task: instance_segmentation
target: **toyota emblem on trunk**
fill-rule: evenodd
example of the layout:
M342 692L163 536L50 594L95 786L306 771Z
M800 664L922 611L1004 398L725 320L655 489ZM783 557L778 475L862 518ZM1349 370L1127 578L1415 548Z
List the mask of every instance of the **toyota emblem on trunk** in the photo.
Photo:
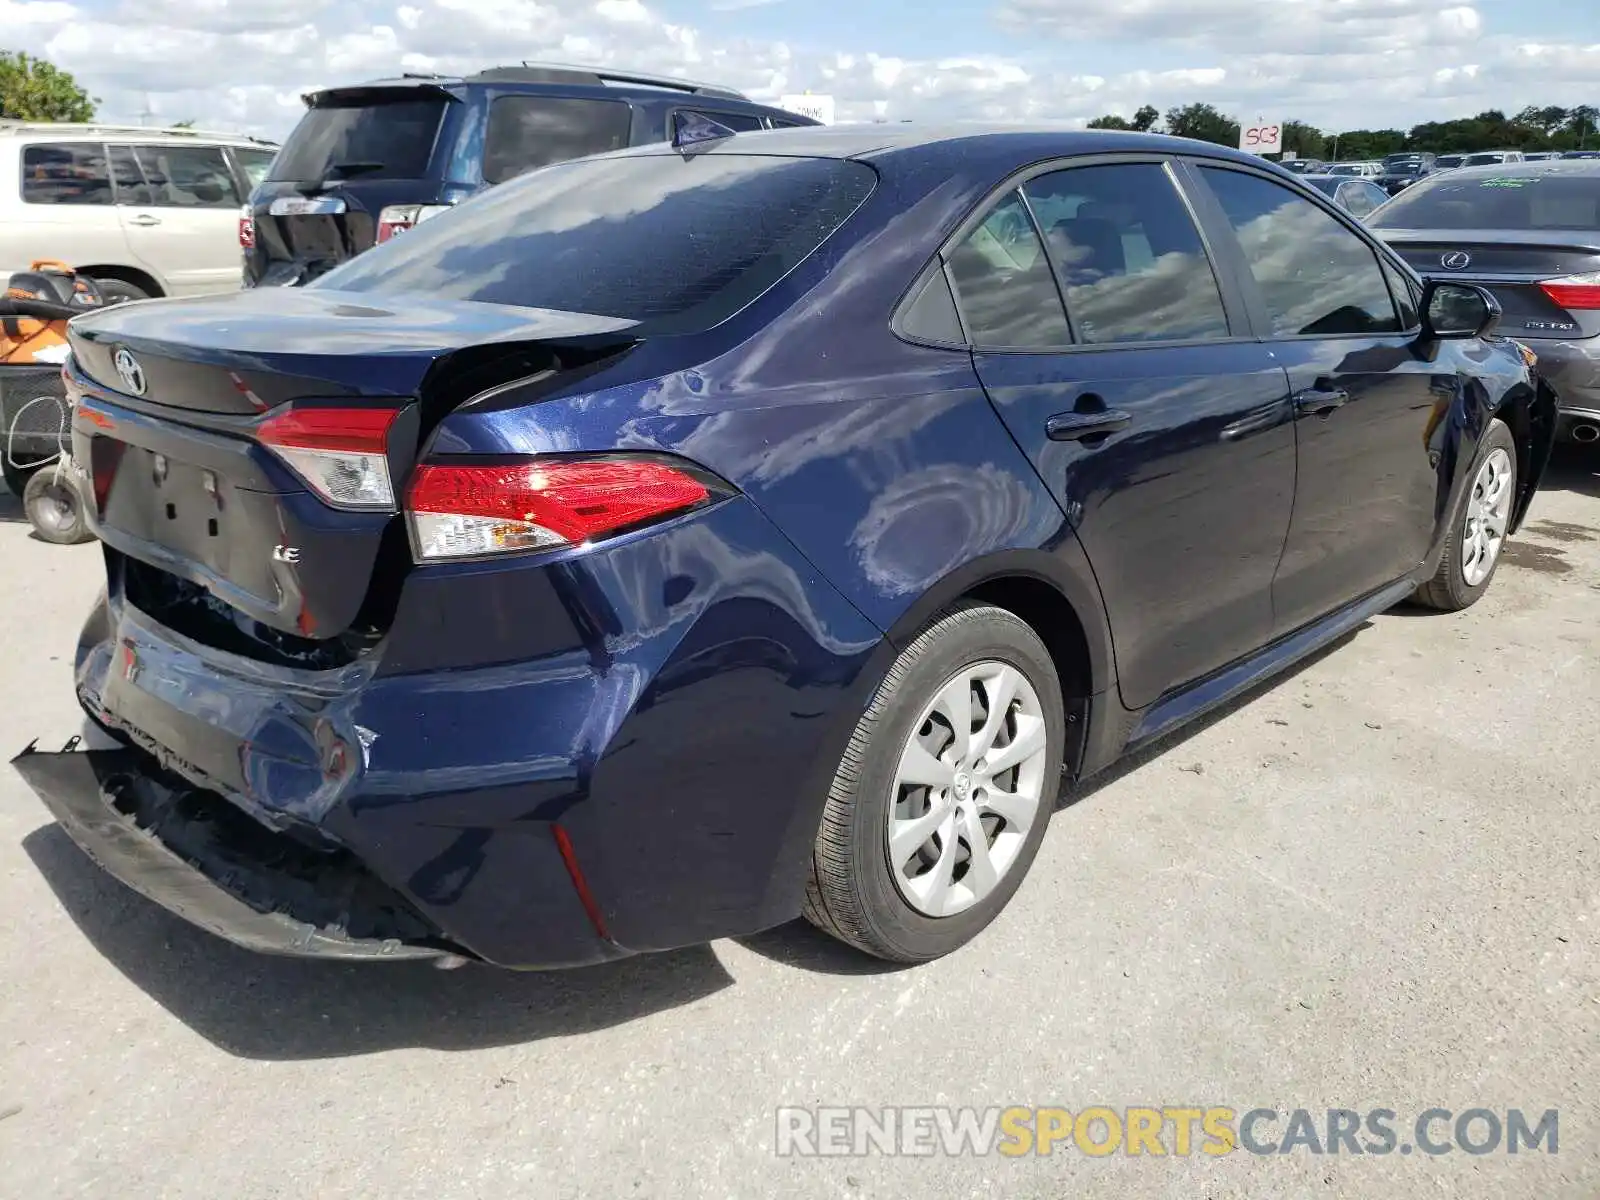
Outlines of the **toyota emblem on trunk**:
M1445 269L1455 271L1463 270L1469 266L1472 260L1468 253L1458 251L1445 254L1441 259L1441 266Z
M125 349L118 349L113 358L113 366L127 393L136 396L142 396L146 389L145 375L141 366L131 353Z

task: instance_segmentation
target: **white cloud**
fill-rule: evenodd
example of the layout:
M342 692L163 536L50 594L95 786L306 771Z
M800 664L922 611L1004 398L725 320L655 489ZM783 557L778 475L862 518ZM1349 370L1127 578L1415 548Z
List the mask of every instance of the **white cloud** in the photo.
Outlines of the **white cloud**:
M1086 119L1103 113L1205 100L1237 114L1270 113L1339 128L1412 124L1495 108L1588 102L1600 67L1600 46L1512 38L1512 20L1465 4L1438 9L1422 0L1122 0L1111 6L1068 0L994 0L991 28L1016 35L1014 53L971 53L953 32L948 56L911 56L895 44L857 42L844 24L822 23L805 46L740 35L737 11L769 0L710 0L723 14L699 27L668 19L645 0L412 0L379 9L327 4L325 0L113 0L90 8L63 0L0 0L9 45L45 56L71 72L98 98L106 119L133 120L142 112L280 136L295 124L307 89L408 71L464 72L519 59L587 62L723 82L764 101L806 90L835 95L840 119ZM1138 45L1150 45L1150 69L1116 70L1111 64L1139 62Z

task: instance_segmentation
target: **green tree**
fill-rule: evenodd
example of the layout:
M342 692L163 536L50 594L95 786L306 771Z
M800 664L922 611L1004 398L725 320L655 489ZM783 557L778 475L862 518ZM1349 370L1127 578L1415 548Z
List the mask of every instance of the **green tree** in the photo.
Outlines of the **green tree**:
M1160 118L1159 110L1151 105L1147 104L1142 106L1137 110L1133 119L1133 129L1142 132L1152 131Z
M1337 139L1339 159L1343 161L1374 160L1409 148L1407 134L1399 130L1357 130L1340 133Z
M1595 137L1600 119L1600 109L1589 105L1580 105L1570 110L1568 121L1562 131L1565 136L1575 141L1577 148L1585 148L1587 140Z
M0 51L0 117L18 120L84 122L93 120L98 102L79 86L70 74L45 61L22 52Z
M1240 125L1209 103L1194 103L1189 105L1170 109L1165 117L1166 131L1175 136L1186 137L1228 146L1238 146Z
M1322 133L1316 128L1298 120L1289 120L1282 125L1282 143L1285 154L1292 153L1301 158L1314 159L1323 159L1328 151Z
M1107 130L1134 130L1133 124L1124 118L1114 114L1108 114L1089 121L1087 125L1088 129Z

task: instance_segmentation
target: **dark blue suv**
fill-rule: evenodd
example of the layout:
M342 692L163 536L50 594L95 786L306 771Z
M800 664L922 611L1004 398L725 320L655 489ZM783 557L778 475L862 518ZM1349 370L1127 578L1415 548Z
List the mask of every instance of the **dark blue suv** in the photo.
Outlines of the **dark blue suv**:
M704 116L735 133L818 124L810 118L752 103L734 89L679 79L575 67L525 64L491 69L466 77L415 74L306 94L307 112L279 153L265 181L254 192L240 228L246 286L303 284L343 261L494 184L542 167L596 153L669 140L675 120Z

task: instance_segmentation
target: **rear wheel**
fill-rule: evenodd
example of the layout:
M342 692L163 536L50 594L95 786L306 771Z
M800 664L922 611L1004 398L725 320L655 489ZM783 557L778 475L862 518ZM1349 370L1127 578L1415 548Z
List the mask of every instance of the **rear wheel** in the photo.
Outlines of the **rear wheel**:
M935 619L897 658L854 732L833 782L815 847L804 915L816 926L865 952L891 961L921 962L949 953L984 929L1010 901L1037 852L1059 791L1064 735L1064 711L1057 672L1046 648L1029 626L1007 610L966 602Z
M1517 492L1517 447L1508 426L1495 419L1488 426L1471 469L1468 484L1452 510L1444 554L1434 577L1415 592L1416 603L1440 611L1459 611L1473 605L1487 591L1500 561Z
M95 282L102 294L107 305L112 305L153 298L151 293L134 284L115 278L96 278Z
M80 495L71 483L52 469L40 469L27 481L23 494L24 510L37 535L44 541L61 545L76 544L92 540L93 536L87 528Z

